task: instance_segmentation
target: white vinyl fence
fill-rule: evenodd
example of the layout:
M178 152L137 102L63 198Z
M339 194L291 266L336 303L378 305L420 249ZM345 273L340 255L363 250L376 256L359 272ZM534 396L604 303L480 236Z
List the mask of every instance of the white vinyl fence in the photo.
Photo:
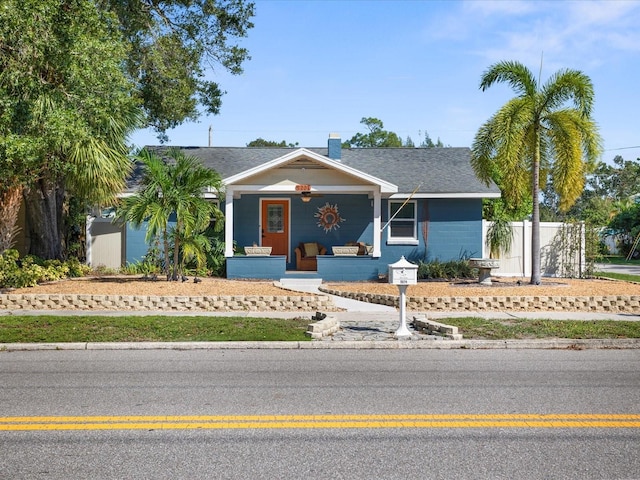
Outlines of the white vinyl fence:
M554 222L540 222L541 270L542 276L551 277L580 277L585 269L585 232L583 224L569 224ZM516 276L529 277L531 273L531 222L527 221L511 222L513 237L511 250L500 256L500 268L492 271L492 275L501 276ZM486 244L487 232L492 223L483 219L483 258L489 258L489 249Z

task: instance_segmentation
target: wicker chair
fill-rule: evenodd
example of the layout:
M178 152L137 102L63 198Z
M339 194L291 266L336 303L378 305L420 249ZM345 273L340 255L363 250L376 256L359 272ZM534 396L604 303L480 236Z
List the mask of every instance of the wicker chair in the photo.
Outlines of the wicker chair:
M313 271L317 270L317 255L325 255L327 252L326 248L317 242L308 242L306 243L300 243L298 247L295 248L296 260L296 267L298 270L309 271Z

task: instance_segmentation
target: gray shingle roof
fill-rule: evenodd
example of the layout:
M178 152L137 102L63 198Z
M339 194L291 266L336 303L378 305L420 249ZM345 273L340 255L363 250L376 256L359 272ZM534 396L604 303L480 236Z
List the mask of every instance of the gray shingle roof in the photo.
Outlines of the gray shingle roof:
M427 194L499 194L499 189L493 184L488 187L477 179L470 164L470 148L446 148L360 148L342 149L340 161L345 165L397 185L399 193L410 193L421 183L418 193ZM217 171L223 179L239 173L290 153L299 148L197 147L180 147L188 154L200 158L204 165ZM314 153L327 156L327 148L306 148ZM161 155L169 147L146 147Z

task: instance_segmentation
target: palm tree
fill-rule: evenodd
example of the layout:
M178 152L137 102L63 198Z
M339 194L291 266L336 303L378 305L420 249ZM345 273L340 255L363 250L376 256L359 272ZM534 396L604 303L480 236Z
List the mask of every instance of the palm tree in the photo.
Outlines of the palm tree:
M490 252L490 258L499 258L502 254L510 251L511 249L513 238L513 231L511 227L511 221L503 217L498 217L492 220L492 223L487 232L487 242Z
M531 284L539 284L541 280L540 265L539 191L549 180L560 197L560 209L565 210L572 205L582 192L585 182L585 176L595 164L601 152L601 142L597 126L590 117L595 93L590 78L579 71L566 69L558 71L543 85L539 85L531 71L519 62L499 62L490 67L481 77L480 88L484 91L495 83L506 82L513 88L517 95L498 110L477 132L472 148L472 165L478 178L488 184L493 178L498 177L503 196L509 204L520 205L530 194L533 202L532 213L532 265Z
M178 149L173 148L168 151L168 162L148 150L141 151L138 157L143 166L142 190L136 195L123 199L118 210L118 218L131 222L133 228L139 228L144 221L148 222L145 239L148 243L156 236L161 235L164 249L164 269L169 278L177 280L180 263L180 248L185 239L198 237L208 226L212 217L222 219L222 213L215 204L206 200L202 195L205 189L212 188L218 193L222 190L222 182L218 173L203 166L196 157L186 155ZM188 256L202 257L209 246L205 237L205 242L188 242ZM173 262L170 262L169 245L173 238ZM169 230L170 217L175 214L176 220L175 226ZM168 267L173 263L173 271Z

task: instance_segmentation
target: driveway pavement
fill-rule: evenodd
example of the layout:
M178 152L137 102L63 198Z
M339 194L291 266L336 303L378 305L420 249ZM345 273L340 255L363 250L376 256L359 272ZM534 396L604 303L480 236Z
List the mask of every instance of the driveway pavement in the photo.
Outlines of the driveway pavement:
M600 263L595 265L595 271L604 272L609 272L625 274L636 275L640 275L640 265L620 265L604 263Z

